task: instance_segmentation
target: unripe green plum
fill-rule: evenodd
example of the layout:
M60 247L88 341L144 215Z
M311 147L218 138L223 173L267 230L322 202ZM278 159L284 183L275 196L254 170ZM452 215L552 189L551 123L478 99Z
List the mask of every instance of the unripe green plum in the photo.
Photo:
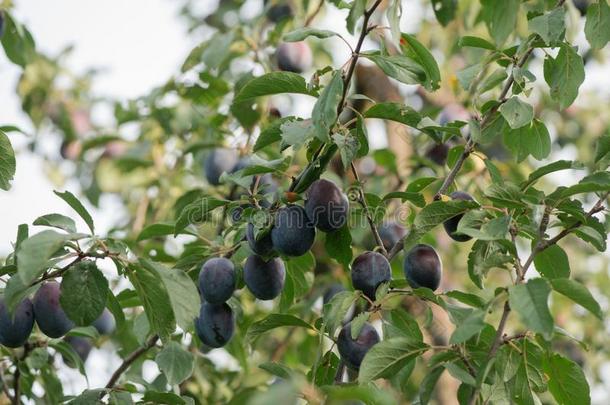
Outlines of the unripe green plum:
M342 360L346 365L348 367L354 370L358 370L367 352L376 344L381 340L375 328L370 323L365 323L356 339L352 339L351 332L351 322L344 325L338 336L337 343L337 347Z
M331 181L324 179L319 179L311 184L307 192L307 199L305 205L305 209L308 217L314 224L319 229L325 232L331 232L339 229L347 223L348 218L349 202L347 196Z
M460 242L464 242L472 239L469 235L461 234L456 232L459 222L463 218L463 213L449 219L443 223L444 228L447 233L450 237L456 241ZM457 191L450 194L451 200L473 201L473 197L469 194L461 191Z
M418 244L409 251L405 257L403 267L406 278L412 288L426 287L434 291L439 287L442 275L442 264L440 258L434 248L425 244Z
M195 326L196 332L201 342L207 346L214 348L218 348L226 345L233 335L235 327L235 316L230 306L225 303L217 305L205 302L201 305L199 317L195 319Z
M274 248L278 252L287 256L300 256L309 251L314 242L316 231L314 226L310 221L303 207L296 205L289 205L280 209L276 213L274 227L272 228L271 235Z
M267 261L261 257L256 255L250 255L246 261L243 272L244 282L253 295L260 300L271 300L277 297L283 291L286 276L284 262L279 258L273 258Z
M220 304L226 302L232 295L235 289L236 283L236 275L233 263L229 259L223 258L211 258L204 263L199 274L198 282L200 292L204 300L212 304Z
M376 290L380 284L391 280L391 269L390 264L386 258L378 252L369 251L361 254L352 262L351 276L354 289L359 290L370 299L374 301Z
M74 322L70 320L60 305L60 295L61 297L60 285L54 281L50 281L43 284L36 293L33 301L33 305L36 322L41 331L50 338L58 338L64 335L75 326Z
M3 298L0 298L0 344L7 347L16 348L24 345L28 339L32 331L34 323L34 312L32 302L27 298L22 300L15 309L14 314L10 314Z

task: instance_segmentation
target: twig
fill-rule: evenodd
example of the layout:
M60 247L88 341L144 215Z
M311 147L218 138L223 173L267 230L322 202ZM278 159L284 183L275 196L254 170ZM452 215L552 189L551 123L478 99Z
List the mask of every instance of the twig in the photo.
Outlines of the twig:
M316 8L307 18L304 24L304 27L308 27L315 18L318 15L322 8L324 4L324 0L320 0Z
M363 186L360 180L359 175L355 166L353 162L351 164L351 170L358 184L359 202L363 209L372 232L381 253L385 256L388 254L383 244L383 242L379 234L378 230L372 217L364 194Z
M106 394L108 390L113 389L122 375L139 357L145 353L150 349L155 346L159 338L159 335L154 335L147 340L145 346L139 348L134 351L125 358L123 362L115 371L112 375L105 387L107 391L104 391L99 395L101 400Z

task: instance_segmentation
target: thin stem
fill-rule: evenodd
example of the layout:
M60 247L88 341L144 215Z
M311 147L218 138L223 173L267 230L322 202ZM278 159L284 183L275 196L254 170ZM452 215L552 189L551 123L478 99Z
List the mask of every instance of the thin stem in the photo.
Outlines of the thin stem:
M378 230L372 217L364 194L363 186L356 168L353 162L351 164L351 170L358 184L359 202L365 212L366 217L374 237L381 253L385 256L387 253L382 240L379 234Z
M145 346L139 348L134 351L125 358L123 362L115 371L112 375L105 387L108 390L112 390L115 386L122 375L138 358L144 354L153 347L155 346L159 338L159 335L154 335L147 340ZM100 395L100 400L106 395L106 391L103 391Z
M324 4L324 0L320 0L316 8L307 18L304 24L304 28L305 27L309 26L321 10Z

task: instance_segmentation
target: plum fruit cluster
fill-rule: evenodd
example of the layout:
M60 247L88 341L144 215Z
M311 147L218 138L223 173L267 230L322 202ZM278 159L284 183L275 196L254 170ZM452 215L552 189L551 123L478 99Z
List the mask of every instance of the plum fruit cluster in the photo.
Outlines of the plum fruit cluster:
M60 284L55 281L48 281L43 283L34 295L33 299L26 297L21 300L15 308L14 313L10 313L5 302L4 298L0 297L0 344L10 348L22 347L27 341L36 323L40 331L50 338L61 338L74 328L75 324L64 311L60 304L61 292ZM107 308L100 315L92 324L100 335L109 335L114 331L115 327L114 317ZM86 338L67 337L66 341L73 346L76 351L84 361L92 347L92 343Z

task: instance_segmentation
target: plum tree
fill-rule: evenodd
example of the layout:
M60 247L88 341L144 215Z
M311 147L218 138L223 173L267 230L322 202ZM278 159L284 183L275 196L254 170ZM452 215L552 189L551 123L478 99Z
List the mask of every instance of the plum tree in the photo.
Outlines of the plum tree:
M361 254L353 261L351 271L352 284L354 289L362 291L370 300L375 300L375 296L376 290L380 284L391 280L391 268L389 263L385 256L377 252L369 251Z
M199 289L204 300L212 304L220 304L226 302L232 295L235 289L236 283L236 275L233 263L228 258L210 258L202 266L198 279Z
M115 330L116 324L114 317L110 311L106 307L101 315L91 324L94 326L100 335L109 335Z
M374 327L368 322L364 324L356 339L352 339L351 329L352 323L350 322L342 327L337 339L337 347L343 362L350 368L354 370L358 370L367 352L376 344L380 341L379 335Z
M4 298L0 298L0 344L12 348L20 347L27 341L32 331L34 323L34 312L32 302L27 298L23 299L17 306L13 314L10 314L6 305L5 306Z
M349 206L349 202L347 196L331 181L324 179L319 179L311 184L307 192L307 199L304 206L308 217L317 228L325 232L330 232L341 228L347 223Z
M271 232L271 236L274 248L278 252L287 256L300 256L309 251L315 239L316 231L314 226L308 217L304 208L298 205L289 205L279 209L276 213L274 225Z
M36 322L41 331L50 338L58 338L64 335L76 325L68 317L60 305L60 297L61 293L59 284L54 281L50 281L43 284L36 293L33 300L33 305Z
M273 243L271 237L271 231L267 232L261 236L256 240L254 225L248 222L246 230L246 239L251 250L256 254L262 256L268 256L272 254L273 250Z
M439 287L442 274L442 266L440 258L434 248L425 244L418 244L409 251L405 257L403 265L403 269L407 280L412 288L426 287L434 291Z
M226 303L218 304L213 304L205 302L201 305L199 317L195 319L195 328L197 335L203 344L210 347L217 348L226 345L233 335L235 327L235 316L230 306Z
M204 162L204 169L207 181L213 185L219 185L221 175L225 172L230 173L234 169L238 162L238 156L235 150L226 148L216 148L210 152Z
M283 290L286 276L284 262L279 258L273 258L267 261L258 255L250 255L245 263L243 275L245 284L254 296L261 300L270 300L276 298Z
M303 41L299 42L285 42L278 45L276 52L276 61L279 70L291 72L301 73L310 69L313 61L313 57L311 49L307 43Z
M458 225L464 214L459 214L449 219L443 223L444 228L447 233L450 237L456 241L460 242L464 242L472 239L469 235L461 234L456 232ZM453 200L474 201L473 197L469 194L465 192L461 191L456 191L452 193L451 192L450 196Z
M382 223L378 230L379 231L379 235L386 250L390 250L400 239L406 235L407 231L405 227L400 223L396 221L387 221Z

